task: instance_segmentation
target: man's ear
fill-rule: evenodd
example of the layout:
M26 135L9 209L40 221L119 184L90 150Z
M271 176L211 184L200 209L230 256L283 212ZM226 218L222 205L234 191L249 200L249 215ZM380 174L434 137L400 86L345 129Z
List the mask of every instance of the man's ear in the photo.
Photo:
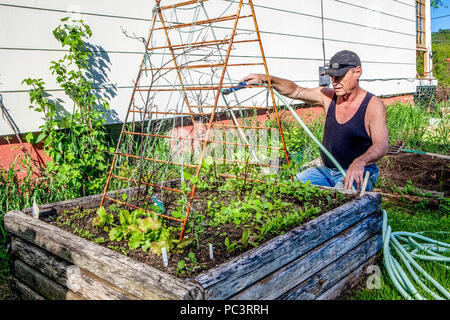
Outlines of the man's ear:
M354 68L353 71L355 78L359 80L359 77L360 79L362 73L362 69L361 66L358 66Z

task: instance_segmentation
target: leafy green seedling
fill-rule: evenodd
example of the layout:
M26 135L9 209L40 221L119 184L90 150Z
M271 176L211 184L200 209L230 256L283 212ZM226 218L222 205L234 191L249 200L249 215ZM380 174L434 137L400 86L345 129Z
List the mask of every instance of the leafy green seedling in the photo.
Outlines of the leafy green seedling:
M95 218L93 219L92 224L97 227L104 227L108 224L112 224L114 222L114 218L112 214L108 213L107 212L103 206L102 206L97 209L97 214Z
M224 241L224 244L226 248L227 252L234 252L236 250L241 248L241 245L240 245L236 242L235 241L231 242L230 241L228 237L226 237Z

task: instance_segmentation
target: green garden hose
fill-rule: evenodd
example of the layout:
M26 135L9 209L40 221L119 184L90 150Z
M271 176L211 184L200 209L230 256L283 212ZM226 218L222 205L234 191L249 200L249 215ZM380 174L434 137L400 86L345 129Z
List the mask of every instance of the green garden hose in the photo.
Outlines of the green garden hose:
M450 252L450 244L431 239L418 233L404 232L391 232L391 227L387 225L387 211L382 209L383 217L382 234L383 242L383 262L390 277L394 285L405 299L411 300L413 299L424 300L425 298L419 293L410 279L397 260L391 254L391 247L393 248L404 264L414 281L426 292L438 300L450 299L450 293L424 270L413 258L422 260L438 262L450 262L450 258L439 254L438 252ZM443 295L443 298L434 292L424 284L414 269L415 269ZM412 238L424 241L422 245ZM425 254L416 254L420 250ZM404 242L401 245L400 241Z
M341 173L345 179L346 175L346 174L344 170L334 157L331 154L318 140L305 124L298 115L295 111L285 99L274 89L273 90L273 91L276 95L279 98L292 114L297 121L302 127L310 137L319 147L324 153L332 162Z
M347 176L344 170L336 160L331 154L318 140L305 124L286 100L274 89L272 90L276 95L288 109L292 113L294 117L310 137L319 147L324 153L332 162L336 167L340 171L344 178ZM224 89L221 91L222 95L227 95L235 91L246 88L247 82L240 82L238 86L227 89Z

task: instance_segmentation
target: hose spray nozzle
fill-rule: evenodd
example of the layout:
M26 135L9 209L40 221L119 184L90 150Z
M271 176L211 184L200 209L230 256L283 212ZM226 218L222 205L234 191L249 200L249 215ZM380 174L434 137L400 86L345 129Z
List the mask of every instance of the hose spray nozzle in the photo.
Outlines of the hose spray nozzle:
M237 85L237 86L229 88L221 89L221 93L224 95L227 95L235 91L245 88L245 87L247 84L246 82L242 82Z

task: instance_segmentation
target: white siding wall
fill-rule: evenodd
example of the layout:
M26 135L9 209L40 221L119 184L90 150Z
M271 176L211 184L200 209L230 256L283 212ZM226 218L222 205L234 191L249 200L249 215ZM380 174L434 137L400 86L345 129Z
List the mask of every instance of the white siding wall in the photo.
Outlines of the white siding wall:
M415 91L415 0L323 0L323 21L321 15L321 0L253 0L270 73L277 76L288 78L303 86L312 87L318 85L318 67L323 65L322 20L324 28L325 60L329 60L334 53L343 49L353 50L359 54L363 65L362 87L378 95L410 93ZM139 42L126 38L122 32L122 28L139 36L147 37L151 21L153 1L149 0L120 1L116 0L0 0L0 90L1 100L21 132L37 131L41 123L40 115L33 112L28 108L29 100L26 86L21 84L22 80L29 77L44 79L49 94L55 99L60 99L61 106L70 112L72 106L58 89L53 77L49 71L50 62L63 56L64 52L54 38L51 31L59 24L59 19L75 13L93 29L93 36L90 42L97 50L97 54L105 64L104 68L96 67L100 95L108 99L113 109L109 116L109 122L119 122L124 119L142 56L142 48ZM13 133L4 120L0 118L0 136ZM232 76L238 79L253 70L247 66Z

